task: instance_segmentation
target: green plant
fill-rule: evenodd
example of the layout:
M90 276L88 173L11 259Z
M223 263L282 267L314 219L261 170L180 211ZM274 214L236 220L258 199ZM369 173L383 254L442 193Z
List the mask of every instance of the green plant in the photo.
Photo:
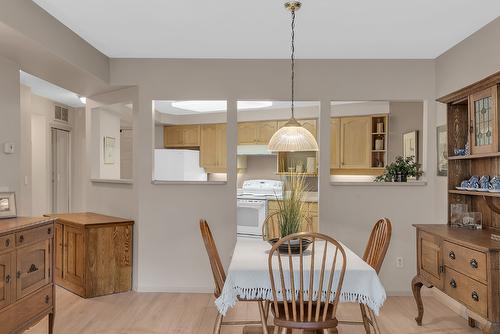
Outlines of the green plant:
M413 156L405 158L401 156L397 156L395 161L385 167L385 172L374 180L377 182L393 182L399 174L405 177L420 177L423 173L420 169L420 164L416 163Z
M278 220L280 228L280 235L282 237L299 232L302 223L305 217L304 203L302 199L304 194L307 190L304 176L292 172L284 181L284 186L281 198L276 197L279 208Z

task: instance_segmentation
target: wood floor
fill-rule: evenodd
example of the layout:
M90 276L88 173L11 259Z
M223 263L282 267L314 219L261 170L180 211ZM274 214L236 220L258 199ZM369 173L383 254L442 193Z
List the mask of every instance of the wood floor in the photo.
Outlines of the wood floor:
M55 334L184 334L192 333L207 334L212 333L212 328L216 313L212 296L207 294L138 293L133 292L90 299L83 299L59 287L57 293ZM413 319L417 311L413 299L409 297L389 297L385 304L378 321L384 334L415 334L419 333L434 334L440 333L449 334L481 334L480 330L469 328L466 321L438 302L432 297L424 297L425 311L423 327L418 327ZM258 320L258 310L254 304L240 303L228 316L226 320L252 317ZM339 310L339 319L348 320L359 319L359 308L353 304L341 304ZM365 332L360 326L339 326L339 333L352 334ZM47 334L46 319L24 334ZM242 333L242 327L224 327L221 334Z

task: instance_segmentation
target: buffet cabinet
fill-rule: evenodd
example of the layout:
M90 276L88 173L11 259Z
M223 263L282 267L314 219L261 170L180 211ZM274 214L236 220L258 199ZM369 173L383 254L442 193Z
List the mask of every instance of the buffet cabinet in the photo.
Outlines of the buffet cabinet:
M132 280L132 246L133 224L132 220L87 212L85 213L72 213L47 215L56 219L55 228L55 262L54 269L55 283L60 286L84 298L88 298L122 292L131 290Z
M52 218L15 218L0 220L0 334L9 334L20 333L32 326L44 317L49 315L49 333L53 333L54 317L54 302L55 296L53 270L54 246L53 242L54 230L54 223Z

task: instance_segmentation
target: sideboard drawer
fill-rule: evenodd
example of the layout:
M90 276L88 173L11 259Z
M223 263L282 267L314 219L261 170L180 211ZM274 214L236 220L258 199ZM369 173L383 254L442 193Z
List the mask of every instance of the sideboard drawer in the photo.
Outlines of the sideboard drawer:
M0 313L0 334L12 333L17 330L19 326L29 322L32 318L37 316L53 306L53 286L50 284L24 299L22 303L16 303L11 307Z
M460 273L449 268L446 268L445 293L464 304L471 310L486 318L488 316L487 311L487 294L487 286L472 279Z
M14 234L8 234L10 235L5 235L0 237L0 252L14 248Z
M16 233L16 246L20 246L28 244L47 239L51 238L54 232L53 229L53 223L40 227Z
M446 266L473 278L483 282L487 282L487 259L486 254L481 252L470 249L450 242L444 241L443 244L443 252L444 262Z

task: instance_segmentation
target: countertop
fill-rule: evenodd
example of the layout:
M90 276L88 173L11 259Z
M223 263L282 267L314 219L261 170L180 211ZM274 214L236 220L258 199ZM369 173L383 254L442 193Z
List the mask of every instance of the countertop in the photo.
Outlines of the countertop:
M82 226L91 225L103 225L108 224L127 223L134 224L133 220L99 214L91 212L84 212L80 213L70 213L56 214L44 215L47 217L51 217L61 221L65 223L69 223L77 225L84 225Z
M33 227L38 225L42 225L53 221L53 218L43 217L18 217L15 218L0 219L0 235L10 233L27 228Z

